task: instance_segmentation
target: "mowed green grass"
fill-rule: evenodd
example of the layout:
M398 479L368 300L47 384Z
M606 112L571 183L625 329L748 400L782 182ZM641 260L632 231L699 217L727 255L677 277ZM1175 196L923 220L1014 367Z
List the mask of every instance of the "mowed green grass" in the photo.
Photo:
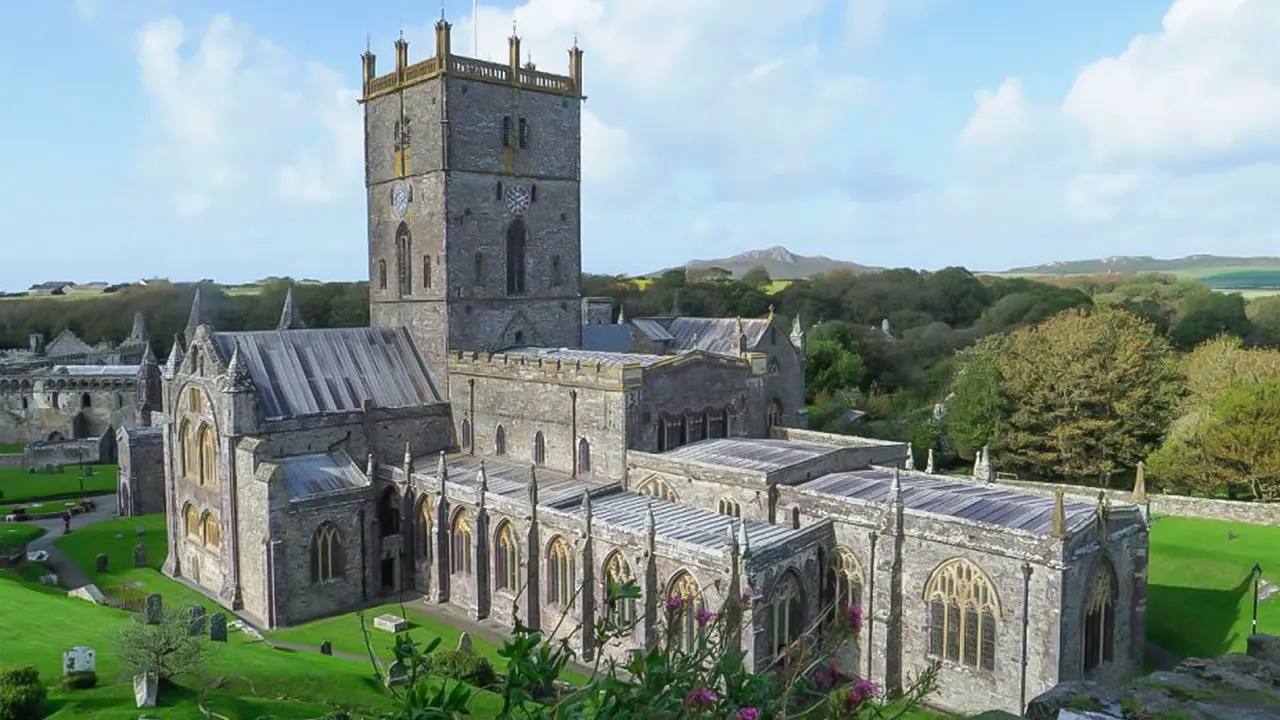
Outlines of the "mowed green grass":
M81 492L80 467L66 467L63 472L29 474L28 468L16 467L0 468L0 490L3 494L0 503L12 504L28 500L49 500L78 498ZM94 475L83 478L83 491L86 496L114 493L116 489L118 469L116 465L94 465L93 469Z
M1264 578L1280 585L1280 526L1267 526L1166 516L1155 518L1150 537L1149 599L1147 605L1147 639L1181 657L1215 657L1228 652L1244 650L1251 626L1253 595L1252 569L1256 563L1261 563ZM1259 633L1280 634L1280 595L1259 604Z
M0 443L0 454L23 454L25 450L25 445L21 444L7 443Z
M24 523L0 523L0 554L7 553L38 538L44 534L45 530L37 526ZM2 621L2 613L0 613L0 621Z

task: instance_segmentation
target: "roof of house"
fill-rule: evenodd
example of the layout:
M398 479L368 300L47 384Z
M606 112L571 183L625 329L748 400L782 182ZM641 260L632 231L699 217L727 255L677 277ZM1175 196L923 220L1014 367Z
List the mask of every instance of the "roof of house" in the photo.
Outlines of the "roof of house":
M631 352L631 341L629 329L626 325L614 324L590 324L582 326L582 344L584 349L599 351L622 353Z
M931 513L959 519L988 523L1038 533L1047 533L1052 527L1053 497L1005 486L966 481L952 477L913 472L899 472L904 509ZM890 468L874 467L869 469L825 475L799 485L800 492L813 492L878 503L887 501L895 470ZM1080 526L1097 510L1093 503L1068 498L1063 501L1068 530Z
M657 342L669 342L674 340L674 338L659 319L646 317L642 317L631 320L631 324L644 334L651 340Z
M664 452L661 457L676 460L697 462L730 468L763 472L771 472L838 451L839 447L815 443L769 438L739 438L707 439Z
M291 499L302 499L317 495L365 487L370 484L369 478L343 451L331 453L314 453L285 457L276 461L281 467L286 483L287 491Z
M211 337L225 360L229 360L236 345L259 394L259 400L264 418L277 419L360 410L366 398L381 408L411 408L442 402L442 395L434 378L422 359L405 328L361 327L355 328L279 330L248 332L214 332Z

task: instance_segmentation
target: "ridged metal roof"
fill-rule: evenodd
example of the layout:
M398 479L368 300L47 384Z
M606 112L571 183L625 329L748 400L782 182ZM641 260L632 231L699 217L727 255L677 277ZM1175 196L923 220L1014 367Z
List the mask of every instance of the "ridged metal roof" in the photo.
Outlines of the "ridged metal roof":
M518 347L501 351L505 354L526 356L566 362L599 363L610 365L634 364L644 366L651 365L664 359L664 356L648 354L609 352L605 351L569 348Z
M838 447L807 442L767 438L728 438L703 440L664 453L662 457L686 461L693 461L725 467L763 472L769 472L781 469L838 451Z
M601 351L615 353L628 353L631 349L631 341L629 329L626 325L612 324L596 324L582 326L582 345L584 350Z
M713 318L677 317L670 323L668 330L674 339L672 349L679 352L699 350L722 355L737 355L739 351L738 328L738 318ZM760 342L771 323L769 319L743 318L741 322L748 349L754 347Z
M450 482L470 487L478 487L478 471L483 460L489 491L506 497L521 498L527 497L531 466L502 458L488 457L483 458L465 453L446 455L447 472ZM539 505L550 505L567 500L577 501L586 490L610 484L605 480L574 478L565 473L538 466L536 470L538 482ZM438 455L414 460L417 471L434 474L437 468Z
M686 543L714 551L724 551L729 549L729 531L736 531L738 520L709 510L667 502L649 495L620 490L592 496L592 509L593 521L642 532L646 527L648 507L653 507L655 537ZM749 547L753 550L763 550L788 541L798 532L785 525L776 525L755 521L745 521ZM563 511L581 514L581 507L566 503Z
M636 328L650 339L656 342L669 342L674 340L674 337L669 333L660 320L653 318L642 317L634 319L632 323Z
M307 454L287 457L277 460L282 469L290 499L301 499L325 493L364 487L370 484L367 477L344 452Z
M902 498L905 509L932 513L960 519L983 522L1031 532L1046 533L1051 529L1054 498L1009 487L975 482L963 482L950 477L903 471L900 476ZM801 492L810 491L873 502L885 502L895 473L889 468L872 468L865 470L829 474L799 485ZM1093 516L1095 504L1067 498L1064 507L1068 529L1079 520Z
M380 408L406 408L423 406L443 401L435 381L405 328L352 328L213 333L212 338L225 360L229 360L236 343L240 345L241 356L258 391L262 415L269 420L360 410L365 399L370 399Z

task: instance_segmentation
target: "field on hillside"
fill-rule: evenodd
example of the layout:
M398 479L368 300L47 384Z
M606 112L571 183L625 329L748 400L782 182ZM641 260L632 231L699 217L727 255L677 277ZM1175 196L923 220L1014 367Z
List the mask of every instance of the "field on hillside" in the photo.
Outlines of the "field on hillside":
M1267 295L1280 293L1280 266L1273 268L1260 267L1238 268L1217 268L1185 273L1184 276L1197 279L1212 289L1225 292L1239 292L1247 296Z

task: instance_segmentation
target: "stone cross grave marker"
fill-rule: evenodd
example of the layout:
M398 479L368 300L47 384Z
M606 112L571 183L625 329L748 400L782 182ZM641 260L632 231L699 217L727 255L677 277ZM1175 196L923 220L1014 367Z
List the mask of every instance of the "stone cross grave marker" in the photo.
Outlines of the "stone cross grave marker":
M199 605L189 607L188 636L202 636L205 632L206 611L204 607Z
M95 571L98 573L105 573L108 569L108 556L105 554L98 554L95 558Z
M145 604L145 609L146 623L152 625L160 624L163 618L163 605L162 596L158 594L151 594L146 597Z
M133 547L133 563L135 568L146 567L147 565L147 553L145 545L140 542Z
M90 646L78 645L64 652L64 660L63 664L64 676L76 673L96 671L96 657L95 652Z
M225 613L215 613L210 618L210 640L216 642L228 642L227 618Z

